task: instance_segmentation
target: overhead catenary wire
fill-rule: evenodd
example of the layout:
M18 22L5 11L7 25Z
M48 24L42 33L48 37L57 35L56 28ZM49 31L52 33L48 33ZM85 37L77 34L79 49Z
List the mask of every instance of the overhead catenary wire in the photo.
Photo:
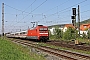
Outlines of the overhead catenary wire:
M21 10L16 9L15 7L14 9L18 10L18 11L21 11ZM34 0L34 2L30 6L33 4L36 0ZM82 1L84 2L88 0ZM69 1L69 0L66 1L66 2ZM62 3L62 6L64 3ZM51 15L54 15L54 14L51 14ZM25 17L23 17L23 20ZM81 2L82 3L82 2ZM56 6L57 7L57 6ZM38 7L37 7L38 8ZM26 9L25 9L26 10ZM35 10L35 9L34 10ZM65 10L65 9L64 9ZM23 12L23 11L22 12ZM60 12L60 11L59 11ZM30 14L30 13L29 14ZM55 13L56 14L56 13Z
M8 14L15 15L16 16L16 20L17 20L17 16L19 15L23 15L24 18L24 14L23 13L24 12L25 13L29 13L30 12L25 12L25 11L26 10L35 3L36 0L34 0L32 4L29 5L24 11L20 10L16 8L10 6L6 4L5 5L17 11L18 11L22 12L22 13L23 14L16 14L6 13L4 14ZM27 14L25 14L25 15L26 15ZM8 22L8 21L7 20L7 22Z
M38 6L29 13L24 17L20 20L23 20L25 18L34 11L36 10L46 2L48 0L46 0L43 2Z
M26 9L24 11L19 10L15 8L8 5L7 5L8 6L16 10L21 11L21 12L25 12ZM87 1L87 0L85 0L79 3L78 4L82 3L83 2ZM63 10L59 11L60 13L62 11L65 10L64 8ZM29 7L31 6L36 0L34 0L34 2ZM66 2L70 0L67 0ZM77 4L75 4L76 6ZM61 3L64 4L64 3ZM38 7L36 8L37 9ZM47 0L46 0L47 1ZM5 4L6 5L6 4ZM57 6L56 6L57 7ZM66 9L67 9L67 8ZM35 9L34 9L35 10ZM29 14L30 14L30 13ZM56 14L56 13L55 13Z
M28 13L30 12L26 12L13 7L6 4L4 4L4 5L9 7L15 10L22 12Z
M48 0L46 0L40 4L42 3L25 16L25 17L23 17L23 19L27 17L30 14L41 6ZM22 11L12 7L13 7L9 6L10 7L16 10L21 11L21 12L25 12L25 11ZM36 0L31 5L34 3ZM20 21L23 20L22 19ZM8 6L8 5L7 5Z
M86 10L79 13L81 13L81 20L90 19L90 15L88 16L87 12L90 12L90 10ZM82 14L85 13L87 14L83 16Z
M90 11L90 10L87 10L82 12L80 13L84 13ZM15 22L20 23L28 23L26 22L19 22L15 21ZM63 19L67 17L67 16L63 18L60 19ZM64 22L66 21L61 21ZM70 11L69 9L68 11ZM11 22L10 20L9 22ZM13 20L12 22L14 22ZM48 22L50 22L49 20ZM67 11L66 10L66 12L67 12ZM63 13L63 12L62 11L62 13ZM47 21L46 20L46 22L47 22Z
M25 16L24 16L20 21L27 17L27 16L37 9L44 4L47 0L46 0L43 2L38 6Z
M81 12L79 13L85 13L90 11L90 10L86 10Z
M11 6L10 6L6 4L3 4L15 10L26 13L30 13L25 11L26 10L35 3L36 0L34 0L33 3L32 3L24 10L20 10ZM13 13L12 15L14 15ZM18 15L20 15L19 13ZM9 14L9 13L8 12L8 14ZM11 14L11 13L10 12L10 14Z
M46 13L60 6L61 6L70 1L71 0L68 0L64 2L48 10L42 13Z
M78 5L87 1L88 0L84 0L80 2L71 6L66 8L59 11L58 12L62 12L68 9L70 9L74 6ZM56 13L52 14L49 16L48 17L52 16L53 15L57 14L57 11Z
M36 0L35 0L24 10L22 10L18 9L6 4L3 4L6 6L18 11L26 13L30 13L25 11L26 10L30 7L30 6L34 4ZM14 15L13 13L12 15ZM20 15L19 13L18 15ZM9 13L8 12L8 14L9 14ZM11 13L10 12L10 14L11 14Z
M55 13L57 14L58 12L58 14L63 12L64 13L65 13L67 9L66 10L62 9L65 11L59 11L59 8L57 12ZM51 15L53 14L51 14L48 16L43 13L45 19L46 18L47 18ZM87 11L82 11L84 12L80 12L82 13L89 12ZM33 15L34 16L34 14L30 15L32 16ZM17 23L21 23L20 22L17 22ZM83 0L86 1L88 0ZM22 23L23 23L25 22L21 22ZM23 12L22 10L21 12ZM27 13L26 15L28 15ZM54 13L53 15L55 15ZM69 9L69 8L68 7L68 9ZM70 9L71 9L71 8L70 7ZM32 11L33 11L33 10L32 9ZM25 12L24 11L24 13L25 13ZM18 15L18 14L17 13L17 15ZM23 16L23 18L24 18L24 17ZM25 16L25 18L26 18L26 17ZM34 18L35 17L33 17L33 18ZM63 17L62 16L62 18L63 18Z
M15 8L8 5L7 6L16 10L19 11L26 13L29 13ZM17 14L15 14L17 18L18 14ZM35 2L37 0L33 1ZM31 5L32 5L32 4L31 3ZM20 15L21 14L19 14L19 15ZM18 23L18 22L17 21L17 23Z
M30 7L32 7L32 5L37 1L35 0L34 0L32 4L30 4L22 13L24 19L24 16L23 12L24 12ZM31 9L32 12L32 8Z
M72 6L70 7L72 7L79 4L86 2L88 0L85 0L81 2ZM57 14L57 11L55 14L51 14L53 15ZM63 11L58 11L60 12L64 11L62 10ZM46 16L48 17L52 16L50 15L51 16ZM68 7L67 9L69 9ZM65 18L64 16L63 18ZM66 9L65 8L65 10L66 10ZM88 11L89 11L89 10L88 9ZM67 16L66 15L66 17L67 17Z
M80 4L84 3L88 0L84 0L80 2L71 6L61 10L55 13L48 16L47 17L47 18L52 16L60 12L60 13L68 9L70 9L74 6L76 6ZM45 18L43 18L39 20L41 20L41 21Z
M46 13L56 8L57 8L57 14L59 19L59 15L58 10L59 12L58 7L59 7L70 1L71 0L68 0L64 2L48 10L42 13L42 16L44 16L44 18L42 17L43 18L39 20L41 20L47 17L46 16L44 13Z
M30 7L37 1L35 0L32 2L33 3L29 5L23 12L25 11Z

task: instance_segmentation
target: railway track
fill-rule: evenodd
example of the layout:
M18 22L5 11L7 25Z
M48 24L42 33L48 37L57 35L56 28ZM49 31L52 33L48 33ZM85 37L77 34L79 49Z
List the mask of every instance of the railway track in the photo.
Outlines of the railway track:
M28 41L20 40L13 40L13 42L18 43L23 45L30 46L43 51L53 55L57 56L66 60L90 60L90 56L83 55L76 53L70 52L68 51L55 49L50 47L42 46L38 44L35 42Z
M75 43L73 42L68 42L68 43L64 41L59 41L53 40L55 41L49 40L51 41L47 42L47 44L51 44L52 45L64 47L68 48L72 48L77 50L90 51L90 45L75 45Z

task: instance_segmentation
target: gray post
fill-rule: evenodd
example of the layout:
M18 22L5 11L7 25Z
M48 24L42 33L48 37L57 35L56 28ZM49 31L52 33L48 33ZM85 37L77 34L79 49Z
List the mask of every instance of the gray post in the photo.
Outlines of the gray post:
M2 3L2 36L4 36L4 3Z
M79 35L80 37L80 13L79 4L78 6L78 25Z

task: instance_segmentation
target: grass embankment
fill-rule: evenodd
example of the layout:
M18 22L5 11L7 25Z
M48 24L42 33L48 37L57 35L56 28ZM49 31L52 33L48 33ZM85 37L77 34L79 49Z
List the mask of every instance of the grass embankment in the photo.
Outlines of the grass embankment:
M35 53L31 52L30 51L30 50L26 48L28 47L23 47L23 46L12 43L12 42L5 39L1 39L0 37L0 60L44 60L46 59L41 56L36 55Z

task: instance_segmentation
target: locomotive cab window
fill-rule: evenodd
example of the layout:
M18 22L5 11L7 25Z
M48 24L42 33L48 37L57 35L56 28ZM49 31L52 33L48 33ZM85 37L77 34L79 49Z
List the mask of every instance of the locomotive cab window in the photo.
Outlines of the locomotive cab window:
M38 30L43 31L47 31L49 29L45 28L41 28Z

